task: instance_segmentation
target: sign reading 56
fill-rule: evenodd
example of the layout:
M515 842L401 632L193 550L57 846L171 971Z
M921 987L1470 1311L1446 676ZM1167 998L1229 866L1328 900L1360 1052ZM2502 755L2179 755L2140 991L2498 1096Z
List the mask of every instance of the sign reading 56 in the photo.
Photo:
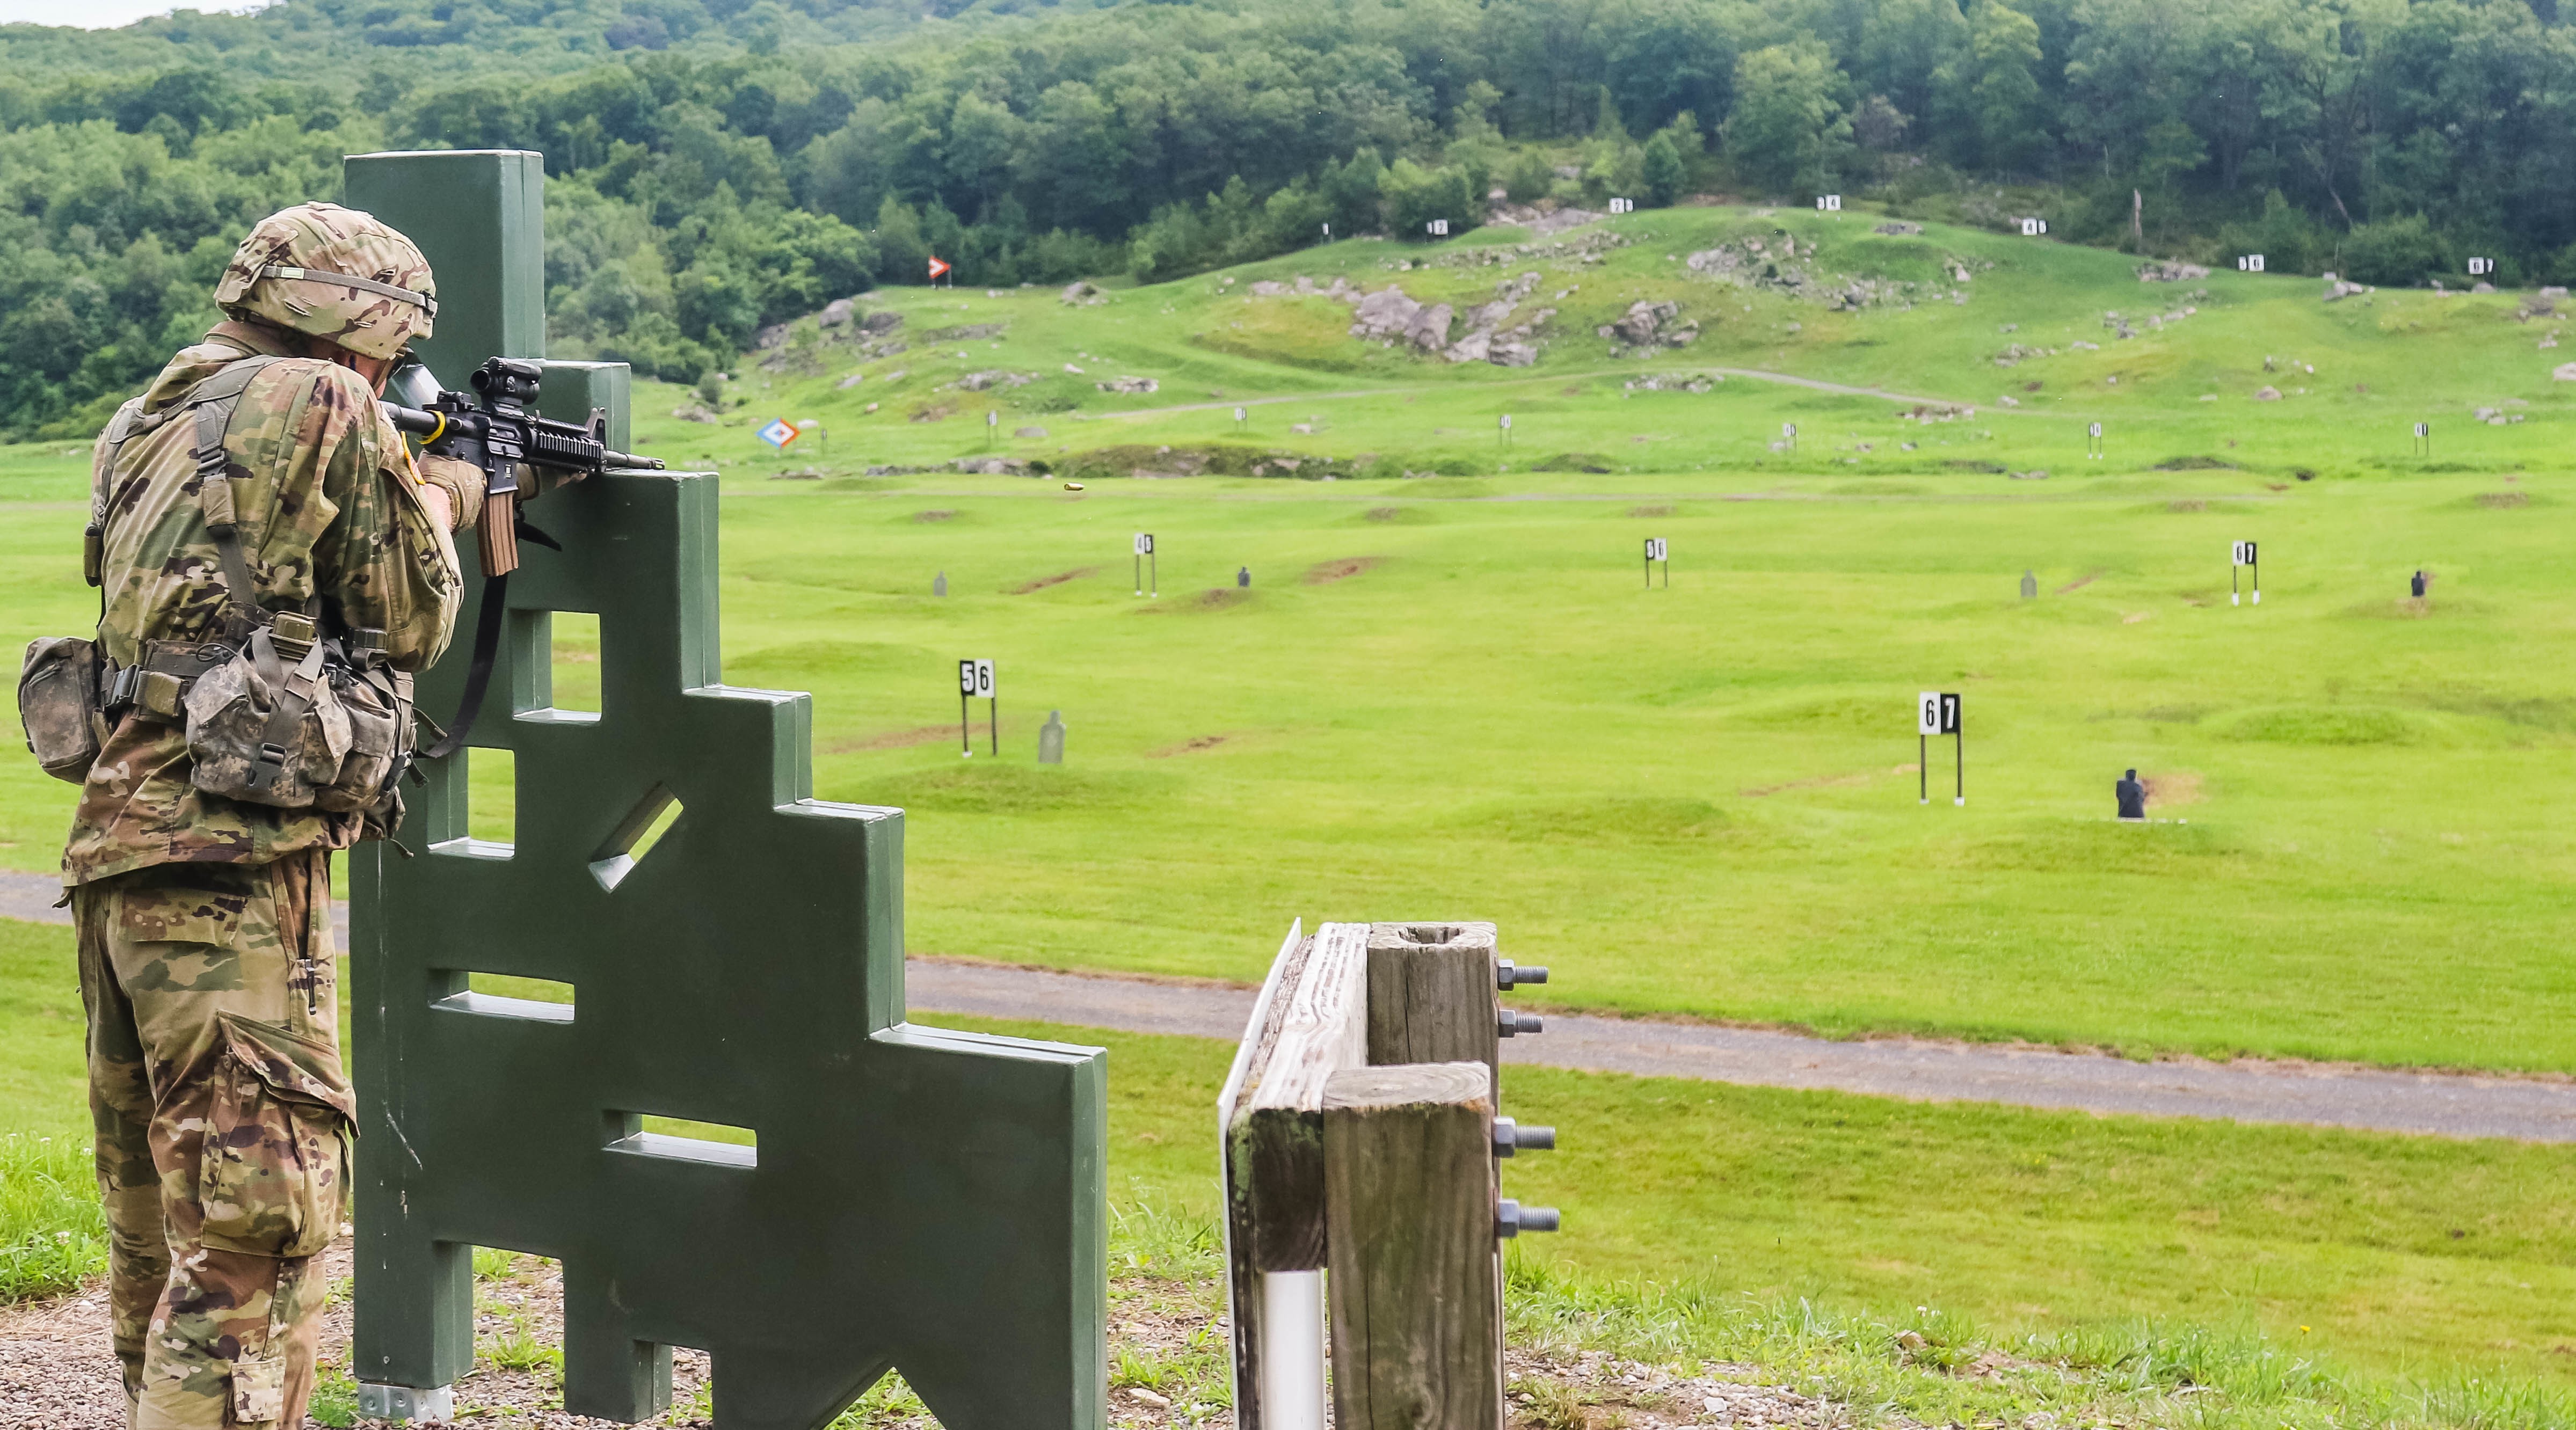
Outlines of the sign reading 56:
M994 661L988 659L962 659L957 663L961 694L972 698L992 698L996 693Z

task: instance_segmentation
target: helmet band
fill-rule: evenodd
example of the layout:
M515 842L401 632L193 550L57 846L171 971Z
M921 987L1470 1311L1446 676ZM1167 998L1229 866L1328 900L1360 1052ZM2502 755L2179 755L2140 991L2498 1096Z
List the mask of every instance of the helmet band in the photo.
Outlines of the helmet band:
M350 287L411 303L433 318L437 310L436 301L427 295L372 279L322 270L271 264L262 268L258 276L264 279L306 280Z

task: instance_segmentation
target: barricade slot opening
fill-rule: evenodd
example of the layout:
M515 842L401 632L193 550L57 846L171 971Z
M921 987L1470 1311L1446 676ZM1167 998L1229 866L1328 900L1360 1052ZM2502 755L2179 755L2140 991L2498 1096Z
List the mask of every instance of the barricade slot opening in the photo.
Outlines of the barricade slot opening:
M757 1134L755 1129L637 1112L612 1110L605 1115L608 1149L629 1154L749 1169L757 1165Z
M467 834L479 853L510 855L515 834L516 794L515 754L512 750L471 746L465 751L467 791Z
M550 613L551 706L558 711L597 713L602 709L601 674L601 628L598 614L556 610Z
M590 866L593 875L605 889L615 890L635 867L646 858L682 817L685 807L666 787L656 786L622 819Z
M465 972L466 990L433 999L433 1006L448 1011L549 1023L569 1023L575 1020L577 999L574 985L550 980L479 972Z

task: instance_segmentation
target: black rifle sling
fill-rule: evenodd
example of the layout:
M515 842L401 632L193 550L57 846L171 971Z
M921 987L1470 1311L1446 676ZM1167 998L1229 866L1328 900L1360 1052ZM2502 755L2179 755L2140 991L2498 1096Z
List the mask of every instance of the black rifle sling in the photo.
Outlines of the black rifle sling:
M418 755L421 760L444 759L463 748L485 698L497 655L497 648L506 608L507 573L485 579L471 660L458 713L441 740Z

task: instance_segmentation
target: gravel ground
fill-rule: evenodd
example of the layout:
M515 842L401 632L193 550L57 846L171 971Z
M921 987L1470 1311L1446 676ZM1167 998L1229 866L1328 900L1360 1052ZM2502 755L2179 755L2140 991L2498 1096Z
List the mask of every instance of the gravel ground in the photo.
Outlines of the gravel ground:
M1514 1351L1507 1358L1513 1426L1533 1430L1665 1430L1669 1427L1842 1427L1853 1423L1850 1408L1766 1383L1756 1366L1710 1366L1691 1376L1594 1352L1553 1355ZM1112 1286L1110 1423L1120 1430L1230 1429L1233 1417L1219 1399L1228 1354L1214 1285L1129 1280ZM0 1308L0 1430L124 1430L124 1405L107 1337L104 1294L95 1286L80 1296L41 1305ZM504 1273L477 1280L478 1366L456 1389L460 1422L493 1430L608 1430L615 1423L562 1413L550 1353L560 1340L560 1280L552 1263L520 1257ZM674 1354L674 1410L650 1424L661 1427L709 1427L701 1391L708 1381L705 1356L682 1349ZM906 1395L880 1390L862 1417L869 1430L933 1430L936 1422ZM326 1366L344 1366L349 1351L350 1311L343 1294L331 1308L322 1347ZM347 1274L347 1253L333 1252L335 1282Z

